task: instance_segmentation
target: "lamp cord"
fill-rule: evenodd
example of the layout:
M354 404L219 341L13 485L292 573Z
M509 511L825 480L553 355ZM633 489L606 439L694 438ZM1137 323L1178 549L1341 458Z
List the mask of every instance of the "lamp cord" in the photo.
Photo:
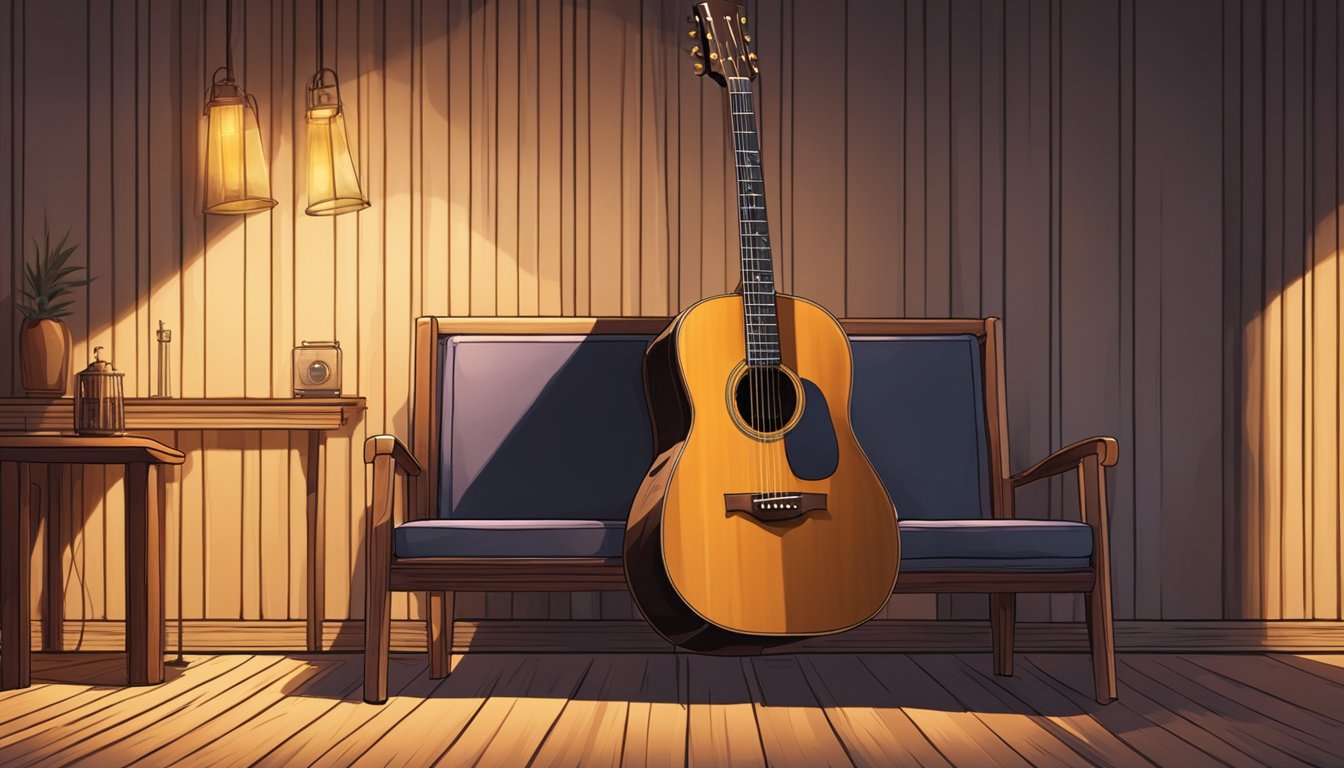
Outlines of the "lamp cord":
M233 49L232 40L233 18L233 0L227 0L226 5L226 67L227 77L230 81L234 79L233 70Z
M317 68L319 71L323 68L324 58L324 0L317 0L316 4L317 8L316 14L317 24Z

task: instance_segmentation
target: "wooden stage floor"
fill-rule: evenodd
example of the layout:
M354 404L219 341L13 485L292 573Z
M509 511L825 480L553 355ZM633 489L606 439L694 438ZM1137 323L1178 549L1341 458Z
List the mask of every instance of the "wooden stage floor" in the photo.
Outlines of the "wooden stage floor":
M360 702L360 655L195 655L161 687L123 688L123 658L109 654L37 654L32 688L0 693L0 765L431 765L764 765L1076 766L1081 765L1257 766L1344 765L1344 655L1123 655L1119 662L1121 700L1104 708L1092 702L1088 657L1068 654L1020 654L1016 678L993 677L987 655L822 654L744 659L642 654L467 655L447 681L430 680L423 656L393 656L389 703L377 707Z

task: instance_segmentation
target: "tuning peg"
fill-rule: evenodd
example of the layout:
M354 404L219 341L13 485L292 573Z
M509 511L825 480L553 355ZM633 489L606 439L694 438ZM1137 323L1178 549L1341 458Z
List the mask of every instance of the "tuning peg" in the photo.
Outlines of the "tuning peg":
M698 35L698 30L694 28L688 31L688 38L695 39Z
M689 55L693 57L698 57L701 52L698 45L692 47L689 52Z
M743 33L743 38L744 42L750 43L751 42L751 38L750 34Z
M746 25L748 20L746 16L741 16L739 20L742 25Z
M758 74L759 74L760 71L758 66L753 64L751 68L752 68L753 73Z
M700 75L704 73L704 65L698 61L693 64L693 70L695 74Z
M710 52L710 56L709 56L711 60L718 60L719 56L716 52Z
M757 54L753 51L748 53L748 59L753 62L757 60Z

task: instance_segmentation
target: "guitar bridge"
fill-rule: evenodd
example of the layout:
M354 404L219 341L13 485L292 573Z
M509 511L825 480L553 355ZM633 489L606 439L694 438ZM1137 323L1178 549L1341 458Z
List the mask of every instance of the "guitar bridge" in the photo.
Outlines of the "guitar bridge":
M816 493L740 493L736 494L724 494L726 514L738 513L748 515L761 522L768 523L788 522L802 517L812 512L826 509L826 494Z

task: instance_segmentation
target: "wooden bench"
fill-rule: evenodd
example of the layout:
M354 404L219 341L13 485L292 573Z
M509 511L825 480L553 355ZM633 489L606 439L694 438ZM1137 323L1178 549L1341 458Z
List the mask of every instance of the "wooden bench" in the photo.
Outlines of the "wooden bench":
M373 498L367 515L365 701L386 701L390 591L425 591L428 596L428 638L431 677L448 675L454 591L574 591L627 589L619 553L629 503L651 461L652 445L641 383L642 347L669 321L665 318L423 318L417 321L411 449L389 434L367 439L364 458L373 468ZM1009 468L1001 322L991 318L963 320L843 320L854 350L853 422L860 441L886 485L901 518L902 564L896 592L989 594L995 673L1012 675L1015 594L1025 592L1085 593L1097 701L1116 698L1105 469L1117 462L1115 439L1091 437L1063 448L1016 475ZM1082 521L1017 519L1014 514L1014 491L1017 487L1077 469ZM394 524L394 482L398 473L408 478L404 524Z

